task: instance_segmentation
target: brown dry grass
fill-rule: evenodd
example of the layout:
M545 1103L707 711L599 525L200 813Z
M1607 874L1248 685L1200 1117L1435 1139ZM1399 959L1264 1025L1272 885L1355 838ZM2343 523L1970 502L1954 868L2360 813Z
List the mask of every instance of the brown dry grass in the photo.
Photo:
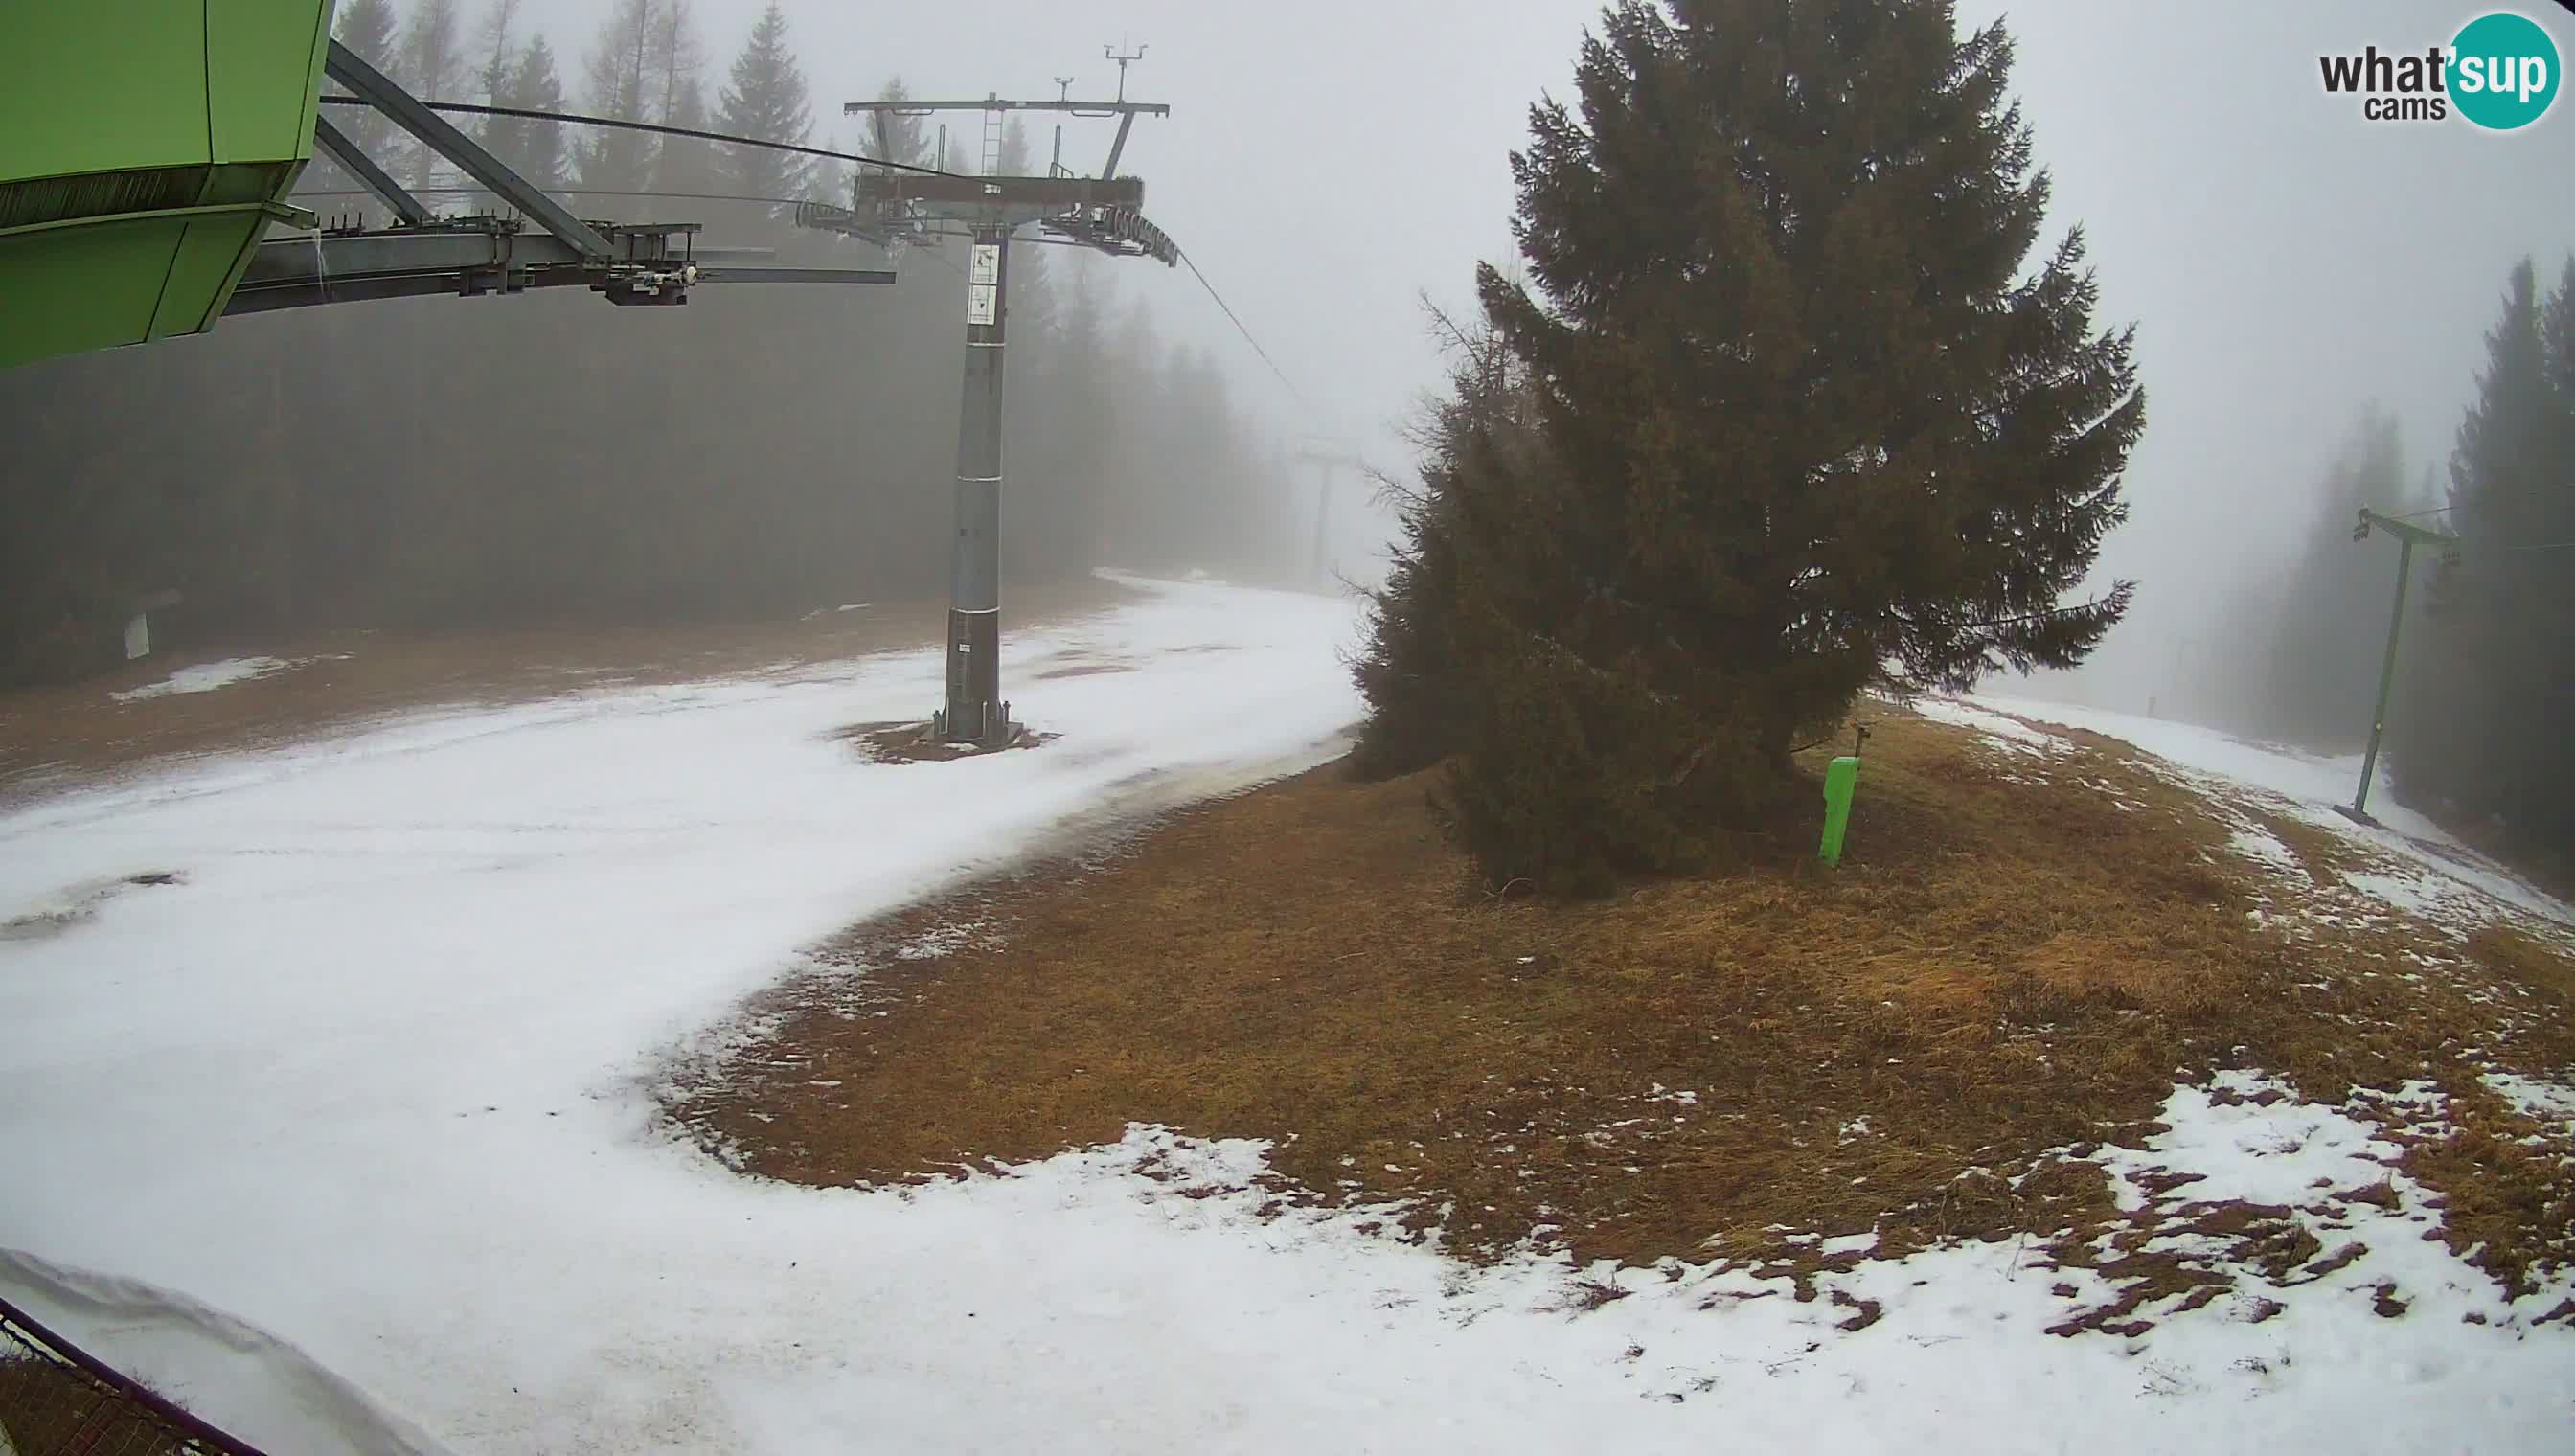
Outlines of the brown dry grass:
M78 1369L25 1355L0 1343L0 1449L13 1449L21 1456L175 1456L200 1449L149 1412Z
M147 659L106 677L73 686L0 692L0 802L96 779L160 757L250 748L298 740L389 715L431 707L526 702L594 686L685 682L844 659L939 642L945 627L945 603L919 600L876 603L863 612L824 612L799 620L686 627L584 628L474 632L338 632L286 640L234 641ZM108 695L164 679L187 664L250 656L317 659L302 668L210 692L117 703ZM1100 579L1013 589L1010 610L1014 629L1096 611L1133 597L1131 590Z
M830 951L870 972L786 987L759 1050L712 1069L674 1104L677 1116L761 1174L824 1185L901 1181L1117 1139L1131 1120L1276 1142L1273 1165L1312 1197L1403 1200L1454 1249L1489 1256L1533 1237L1589 1260L1727 1255L1807 1271L1824 1264L1786 1234L1879 1231L1882 1253L1957 1237L2078 1230L2057 1255L2131 1280L2138 1297L2077 1322L2115 1329L2139 1301L2208 1284L2207 1269L2116 1247L2106 1263L2079 1245L2118 1222L2101 1169L2062 1154L2140 1135L2175 1082L2223 1065L2258 1065L2325 1099L2426 1075L2473 1087L2476 1056L2532 1067L2575 1063L2575 1033L2496 981L2564 982L2565 958L2529 938L2490 937L2460 956L2415 926L2296 940L2248 916L2256 878L2225 851L2226 824L2109 740L2090 737L2043 769L1992 755L1970 732L1883 713L1868 752L1843 868L1825 872L1801 843L1721 876L1650 883L1609 902L1569 906L1493 896L1433 829L1422 778L1360 784L1331 769L1173 818L1104 864L1050 867L862 926ZM2527 1188L2459 1208L2503 1279L2553 1253L2533 1222L2564 1206L2567 1170L2533 1154ZM2284 1274L2310 1259L2271 1209L2200 1205L2190 1215ZM2453 1191L2487 1175L2491 1145L2456 1142L2420 1150L2417 1175ZM908 959L894 948L945 926L952 949ZM2338 848L2281 834L2328 869Z
M2326 827L2257 807L2248 809L2246 815L2285 846L2314 883L2333 885L2344 871L2367 871L2373 863L2352 841Z

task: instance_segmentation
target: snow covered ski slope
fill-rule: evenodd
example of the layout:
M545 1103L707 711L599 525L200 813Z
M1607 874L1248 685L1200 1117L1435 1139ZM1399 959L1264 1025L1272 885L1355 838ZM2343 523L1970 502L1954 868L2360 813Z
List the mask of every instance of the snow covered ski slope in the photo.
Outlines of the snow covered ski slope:
M2139 1341L2048 1334L2081 1270L2039 1271L2014 1244L1964 1244L1822 1277L1884 1317L1846 1331L1850 1308L1735 1269L1578 1270L1540 1256L1481 1270L1361 1229L1369 1210L1259 1212L1262 1146L1133 1127L1123 1142L918 1189L817 1190L746 1181L658 1129L653 1091L665 1067L824 934L987 866L1104 804L1216 791L1321 760L1360 712L1341 660L1357 626L1348 604L1193 584L1018 644L1006 669L1022 716L1062 736L1040 749L941 765L863 763L834 730L918 714L937 693L938 658L921 652L760 680L594 693L186 766L0 817L0 1292L269 1450L518 1452L1823 1450L2562 1450L2575 1414L2575 1345L2421 1234L2433 1212L2400 1175L2384 1203L2342 1210L2371 1248L2343 1273L2265 1301L2229 1295ZM2096 1154L2123 1197L2151 1207L2176 1169L2246 1195L2382 1176L2374 1128L2329 1107L2176 1087L2155 1145ZM2366 1312L2368 1280L2402 1279L2418 1314L2392 1323ZM1568 1288L1585 1273L1629 1294L1589 1309Z

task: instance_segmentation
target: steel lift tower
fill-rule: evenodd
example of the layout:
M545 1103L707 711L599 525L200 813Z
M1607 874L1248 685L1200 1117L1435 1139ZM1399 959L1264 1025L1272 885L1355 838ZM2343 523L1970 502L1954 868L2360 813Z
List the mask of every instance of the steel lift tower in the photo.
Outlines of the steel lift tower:
M2368 796L2380 750L2395 672L2413 553L2418 546L2439 551L2445 567L2459 563L2461 542L2457 535L2416 525L2362 507L2352 534L2354 543L2367 542L2374 528L2397 538L2400 543L2399 570L2373 720L2354 799L2348 808L2338 805L2336 810L2355 821L2374 826L2378 822L2366 812Z
M1136 116L1168 116L1169 106L1131 101L1124 96L1125 67L1143 54L1107 53L1121 68L1116 100L1006 100L995 93L977 101L849 102L844 114L870 117L882 138L885 117L974 111L983 114L981 176L923 175L868 167L855 177L852 208L809 205L799 211L801 224L865 238L892 249L921 238L962 235L971 238L963 394L955 489L951 611L947 641L945 698L932 723L940 741L995 747L1008 745L1018 729L1001 695L998 668L1000 507L1005 470L1002 441L1010 256L1014 234L1033 224L1057 240L1121 257L1146 257L1176 267L1180 250L1141 214L1144 182L1116 172ZM999 176L1007 114L1017 111L1118 119L1118 130L1100 177L1080 177L1061 166L1061 127L1056 159L1045 176Z
M1290 459L1296 464L1313 466L1316 472L1316 493L1312 546L1312 576L1317 585L1327 585L1332 577L1327 552L1327 525L1336 476L1345 471L1364 479L1371 473L1363 460L1332 442L1309 437Z

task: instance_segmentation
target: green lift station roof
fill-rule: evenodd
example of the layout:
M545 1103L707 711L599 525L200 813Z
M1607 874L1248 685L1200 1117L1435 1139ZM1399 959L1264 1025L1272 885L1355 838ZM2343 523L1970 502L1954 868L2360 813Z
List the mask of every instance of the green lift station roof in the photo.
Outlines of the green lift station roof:
M43 0L10 7L6 84L0 84L0 368L63 354L205 331L219 318L252 252L271 222L297 216L285 199L311 153L318 84L329 31L331 0Z

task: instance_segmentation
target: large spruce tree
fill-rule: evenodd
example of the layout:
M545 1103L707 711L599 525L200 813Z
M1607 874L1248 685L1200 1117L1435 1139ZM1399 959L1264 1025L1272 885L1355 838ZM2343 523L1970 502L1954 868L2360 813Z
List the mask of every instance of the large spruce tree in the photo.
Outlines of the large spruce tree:
M805 144L812 128L807 83L789 45L785 15L772 0L734 62L720 96L715 129L733 135L791 144ZM809 159L771 149L725 144L718 148L717 170L725 192L757 198L794 198L802 195L810 168Z
M1900 0L1707 0L1630 4L1606 10L1578 65L1579 118L1554 101L1534 108L1532 144L1514 157L1518 238L1534 293L1488 267L1478 277L1486 317L1526 377L1534 449L1476 425L1432 470L1451 567L1448 600L1401 610L1440 616L1452 650L1461 756L1445 798L1457 829L1494 878L1577 890L1698 861L1778 798L1799 733L1832 724L1871 681L1958 690L1998 667L2062 667L2080 660L2125 611L2127 584L2067 607L2123 510L2118 481L2144 419L2127 330L2099 332L2078 230L2036 256L2049 189L2007 85L2012 46L1998 23L1960 39L1951 5Z
M2575 775L2562 752L2569 724L2575 724L2575 259L2570 259L2554 296L2543 296L2528 261L2512 272L2499 318L2487 335L2488 362L2451 457L2447 523L2460 539L2460 553L2434 576L2423 623L2423 650L2409 660L2404 698L2391 723L2396 780L2410 801L2470 820L2495 822L2523 842L2564 853L2575 849Z
M695 138L672 136L663 139L656 161L652 189L656 193L679 198L699 197L720 190L719 145ZM696 130L708 129L701 84L690 78L680 85L665 121L672 126Z
M523 118L494 118L488 142L493 152L536 186L549 189L562 186L566 167L566 144L560 123ZM503 73L496 99L499 105L528 110L563 111L565 98L549 43L542 33L533 36Z
M1355 770L1371 778L1411 772L1435 762L1464 740L1463 700L1458 691L1458 651L1451 632L1457 588L1456 514L1468 503L1470 452L1506 452L1519 461L1541 447L1527 375L1486 324L1460 322L1433 308L1431 318L1438 342L1451 359L1450 390L1426 403L1406 436L1425 460L1419 488L1408 491L1388 481L1403 534L1368 622L1368 641L1354 666L1360 689L1373 711L1360 728L1352 756Z
M2561 864L2575 863L2575 763L2564 750L2570 730L2575 732L2575 255L2568 256L2542 318L2543 366L2553 401L2551 438L2540 446L2542 464L2529 478L2539 498L2529 516L2533 534L2511 563L2524 582L2532 618L2527 640L2531 656L2526 691L2519 701L2522 761L2529 767L2530 806L2522 816L2523 837L2545 845Z

